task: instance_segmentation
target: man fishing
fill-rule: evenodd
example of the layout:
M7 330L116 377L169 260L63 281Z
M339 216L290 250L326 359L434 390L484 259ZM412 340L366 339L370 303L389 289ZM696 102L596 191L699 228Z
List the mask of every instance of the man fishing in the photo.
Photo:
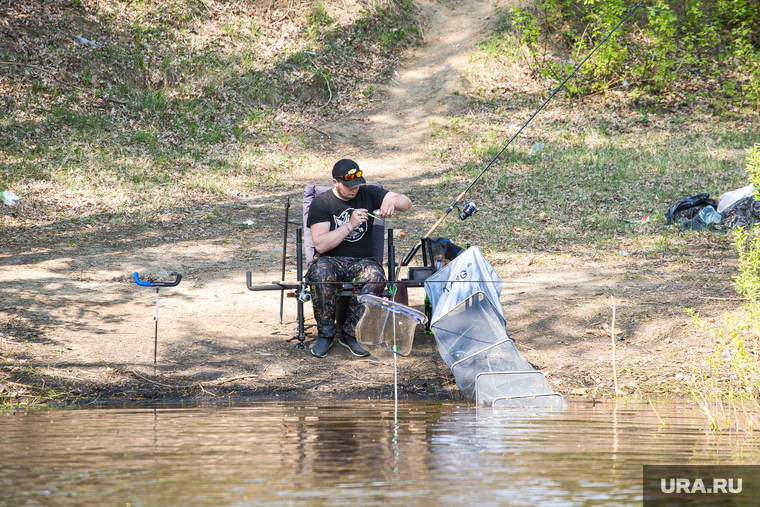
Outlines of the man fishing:
M310 229L316 253L313 261L307 273L307 280L314 283L311 287L313 309L318 331L318 338L311 351L315 357L325 357L333 343L336 334L335 321L337 300L343 283L355 284L343 328L339 332L338 342L356 356L363 357L370 354L356 342L355 329L364 309L357 299L359 295L369 294L380 295L386 280L384 272L377 259L373 257L372 228L375 218L389 218L396 212L408 211L413 204L407 196L389 191L377 186L368 186L357 163L349 159L341 159L332 168L333 189L317 196L311 204L307 224Z

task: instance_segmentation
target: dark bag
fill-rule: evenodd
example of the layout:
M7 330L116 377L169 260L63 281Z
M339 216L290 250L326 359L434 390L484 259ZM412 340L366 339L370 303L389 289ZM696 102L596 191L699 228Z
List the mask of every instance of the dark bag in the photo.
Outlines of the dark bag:
M705 206L711 206L717 209L719 203L715 200L709 198L709 193L703 193L697 195L683 198L679 200L668 209L665 215L666 220L668 225L688 221L694 218Z
M444 237L429 237L424 239L426 242L427 248L427 252L429 256L428 262L435 267L437 260L446 261L442 264L446 264L450 261L455 259L458 255L464 251L464 248L456 245L449 239Z

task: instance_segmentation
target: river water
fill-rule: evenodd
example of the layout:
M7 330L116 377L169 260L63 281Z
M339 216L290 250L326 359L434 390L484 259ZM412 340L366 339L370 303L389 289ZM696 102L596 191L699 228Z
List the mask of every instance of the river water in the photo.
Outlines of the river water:
M430 506L593 506L642 505L642 464L755 464L760 462L760 444L747 435L712 433L698 408L687 404L601 404L571 403L569 410L556 414L499 414L464 403L419 401L399 402L397 413L392 401L316 401L144 406L126 408L17 410L0 411L0 506Z

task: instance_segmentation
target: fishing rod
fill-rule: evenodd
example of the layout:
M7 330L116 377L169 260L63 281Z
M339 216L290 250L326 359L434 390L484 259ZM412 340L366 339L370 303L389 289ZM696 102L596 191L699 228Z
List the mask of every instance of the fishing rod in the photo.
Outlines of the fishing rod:
M403 283L408 286L408 280L404 280L400 281L392 280L372 282L332 282L326 281L294 280L290 281L286 280L277 280L269 282L272 285L253 285L251 279L246 272L248 290L256 291L295 290L301 287L328 285L349 286L354 285L358 286ZM415 282L421 287L425 284L472 283L506 283L502 280L486 280L466 279L434 280L426 279ZM509 282L513 284L535 285L532 282Z
M467 193L491 167L513 141L566 84L584 64L609 38L619 27L633 15L646 0L640 0L636 6L625 15L621 20L605 37L575 68L542 104L538 108L533 114L513 136L509 140L506 144L491 160L463 192L461 192L447 210L427 232L400 263L399 267L408 265L419 250L422 245L422 240L431 236L431 235L452 211L459 206ZM471 201L465 205L464 209L460 213L460 219L463 220L470 217L477 209L475 203Z
M348 286L358 286L376 284L388 284L392 295L395 299L395 287L400 283L408 287L424 287L430 285L448 285L477 283L481 284L504 285L505 281L498 279L492 280L460 279L415 281L413 285L408 281L389 280L385 282L339 282L299 280L281 280L271 281L269 285L252 285L252 274L249 270L246 274L246 284L248 289L252 291L281 291L281 295L288 291L293 291L289 297L295 297L302 310L302 305L311 301L312 295L309 289L314 286L337 285L341 287ZM507 285L534 285L528 282L516 282L512 281Z

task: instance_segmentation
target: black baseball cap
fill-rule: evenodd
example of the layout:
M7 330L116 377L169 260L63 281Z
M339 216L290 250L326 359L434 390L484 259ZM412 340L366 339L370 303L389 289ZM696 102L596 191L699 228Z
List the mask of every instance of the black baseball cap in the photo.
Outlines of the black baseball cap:
M332 177L340 181L345 186L349 188L365 184L366 182L357 163L349 159L340 159L334 166L332 170Z

